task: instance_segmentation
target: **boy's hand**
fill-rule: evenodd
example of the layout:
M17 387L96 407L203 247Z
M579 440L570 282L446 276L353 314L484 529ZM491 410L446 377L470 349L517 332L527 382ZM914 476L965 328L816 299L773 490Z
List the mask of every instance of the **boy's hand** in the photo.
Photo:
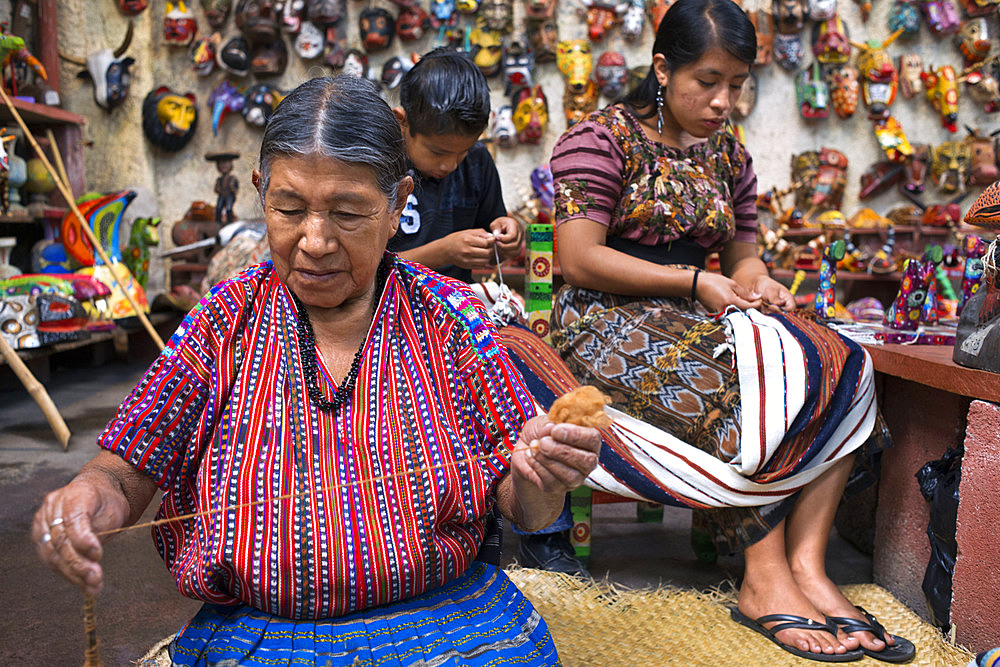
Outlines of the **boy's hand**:
M511 217L503 216L492 221L490 225L491 230L496 239L497 246L502 260L515 257L519 254L523 240L523 231L521 225Z
M494 258L493 244L497 241L491 233L481 229L471 229L452 233L445 238L447 242L447 253L450 263L465 269L484 269L489 268L490 260Z

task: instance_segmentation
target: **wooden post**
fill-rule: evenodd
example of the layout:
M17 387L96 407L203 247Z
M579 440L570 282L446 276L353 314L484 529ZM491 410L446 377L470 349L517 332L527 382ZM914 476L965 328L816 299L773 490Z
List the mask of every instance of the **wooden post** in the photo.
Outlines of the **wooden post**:
M58 49L58 23L57 19L58 9L58 0L39 0L37 7L38 33L38 58L46 69L48 78L47 83L55 92L60 93L60 79Z
M34 376L4 337L0 334L0 353L17 376L25 388L42 410L45 417L56 436L62 444L65 452L69 447L70 431L44 387Z

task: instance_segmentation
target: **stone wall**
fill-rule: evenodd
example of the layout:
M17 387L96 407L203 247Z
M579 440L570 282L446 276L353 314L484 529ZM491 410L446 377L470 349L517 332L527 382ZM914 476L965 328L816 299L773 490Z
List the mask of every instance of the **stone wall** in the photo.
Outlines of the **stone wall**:
M90 84L76 79L77 67L63 62L61 73L65 107L90 119L83 136L94 144L85 149L88 186L101 191L142 184L153 192L165 222L178 219L194 199L213 201L214 166L203 159L204 153L229 147L242 153L235 172L242 184L235 211L242 218L261 215L249 180L261 132L237 118L226 119L217 138L212 136L206 96L224 75L218 70L202 80L191 71L185 49L164 46L160 37L164 0L151 0L149 9L133 19L137 30L129 53L137 62L133 69L132 93L128 101L109 115L94 104ZM848 216L857 208L858 177L867 166L882 157L863 109L847 121L834 117L820 121L802 120L795 105L793 75L774 64L756 71L759 81L758 107L744 123L749 148L753 154L761 188L788 185L791 154L830 145L848 154L850 164L844 210ZM197 95L200 117L196 137L186 148L174 154L165 153L145 142L141 128L141 101L150 88L167 84L180 92L192 91ZM111 0L61 0L59 4L60 50L81 57L88 51L119 44L127 22ZM544 87L549 100L551 123L542 145L500 149L497 159L509 207L519 202L518 186L526 187L529 170L547 161L552 147L565 126L561 105L563 82L553 62L536 67L536 78ZM942 127L937 115L923 97L908 100L898 97L891 111L901 122L912 142L937 143L954 136ZM961 58L950 37L935 39L925 25L917 41L895 43L890 50L894 58L906 51L918 51L927 63L959 65ZM840 11L854 41L888 36L886 17L892 2L876 2L870 21L861 23L856 3L840 0ZM649 64L652 35L648 22L642 40L627 45L616 28L604 45L595 45L595 58L606 49L623 50L629 66ZM561 39L584 37L586 28L575 0L561 0L559 24ZM328 72L317 64L302 62L291 49L288 71L274 83L289 89L308 77ZM959 122L990 131L998 124L962 91ZM391 51L373 55L370 64L380 72L383 61L396 53L428 50L437 38L433 34L407 45L395 40ZM349 43L357 44L357 13L362 4L350 1ZM871 202L882 213L903 199L893 191ZM506 103L499 78L492 80L494 108ZM519 1L514 18L519 33L523 20L523 5ZM194 3L201 29L207 28L198 3ZM803 35L807 50L811 43L806 30ZM236 32L230 20L226 35ZM374 2L392 7L384 0Z

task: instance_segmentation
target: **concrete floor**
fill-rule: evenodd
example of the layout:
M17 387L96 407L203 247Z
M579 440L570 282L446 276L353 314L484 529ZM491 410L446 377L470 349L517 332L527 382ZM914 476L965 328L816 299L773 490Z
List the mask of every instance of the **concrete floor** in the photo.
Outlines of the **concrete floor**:
M68 452L61 451L38 408L6 367L0 369L0 516L0 587L4 600L0 616L0 665L68 665L82 662L85 643L82 621L82 594L42 566L26 536L34 513L47 491L66 483L96 451L95 440L148 363L107 362L95 367L86 364L86 355L77 355L62 366L55 359L47 388L73 434ZM155 642L179 629L196 611L200 603L178 595L146 529L120 534L105 546L106 587L98 599L98 629L104 665L127 665ZM742 565L738 557L724 558L712 566L698 561L689 547L689 511L667 507L662 524L636 522L634 503L595 505L590 572L595 576L633 587L654 586L661 583L700 588L737 584ZM871 559L834 534L827 557L831 575L839 585L872 582ZM508 563L517 551L517 537L508 531L503 552ZM155 512L155 500L145 515L150 519Z

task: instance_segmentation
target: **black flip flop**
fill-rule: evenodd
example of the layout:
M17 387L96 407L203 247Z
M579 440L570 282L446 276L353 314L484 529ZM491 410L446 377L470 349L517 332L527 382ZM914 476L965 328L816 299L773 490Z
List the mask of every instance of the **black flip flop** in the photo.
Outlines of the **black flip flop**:
M877 651L859 647L865 655L883 661L891 663L904 663L912 660L916 652L916 648L912 642L896 635L888 634L877 618L860 606L856 606L859 612L865 616L867 622L852 618L844 617L828 617L836 626L848 634L862 631L869 632L885 643L887 635L893 638L895 643L891 645L886 644L883 650Z
M842 654L828 654L805 651L785 643L776 638L776 633L788 629L800 629L827 632L833 636L837 634L836 626L829 620L824 624L801 616L786 614L774 614L762 616L755 620L744 615L736 607L732 607L730 611L732 620L745 626L764 636L784 650L799 657L812 660L826 662L845 662L858 660L864 655L861 650L850 650ZM779 622L768 630L763 624L773 622Z

